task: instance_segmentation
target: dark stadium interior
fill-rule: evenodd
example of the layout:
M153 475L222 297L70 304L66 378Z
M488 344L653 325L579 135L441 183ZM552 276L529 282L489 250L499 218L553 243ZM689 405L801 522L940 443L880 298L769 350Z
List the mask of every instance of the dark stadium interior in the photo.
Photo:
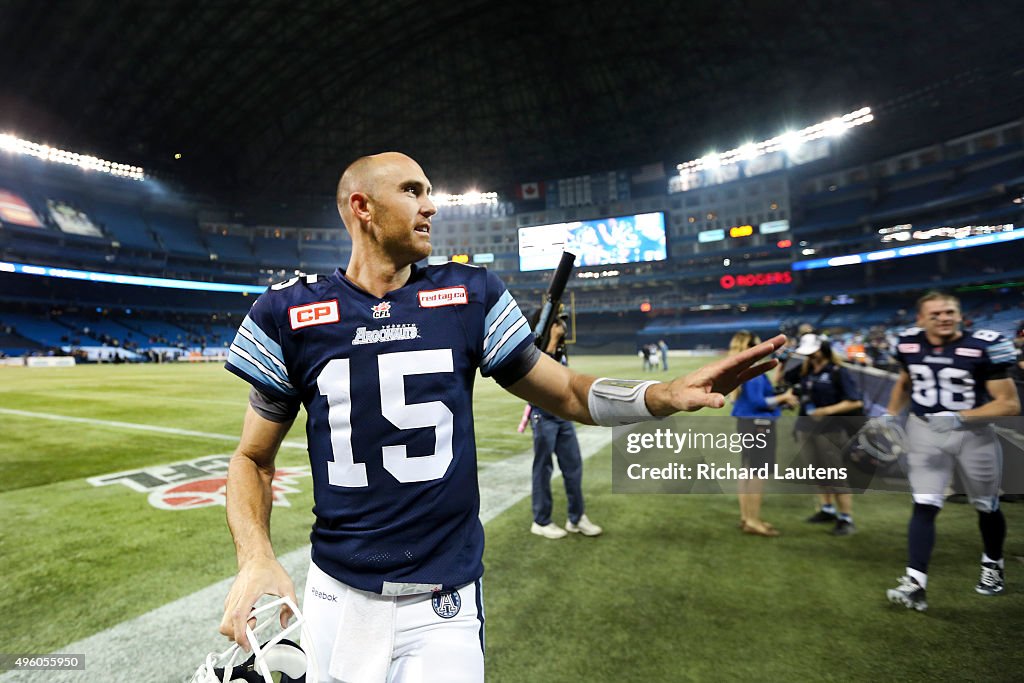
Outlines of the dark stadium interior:
M330 197L340 166L362 154L397 148L424 162L436 184L451 192L478 185L501 191L515 183L695 158L744 138L762 139L795 122L819 120L869 103L881 119L857 153L877 156L1000 123L1024 106L1024 51L1021 13L1014 3L970 3L942 0L926 3L808 1L793 5L745 0L622 3L585 0L516 2L371 0L345 2L237 1L187 2L80 0L55 6L30 0L12 0L0 6L0 103L4 123L29 139L125 161L180 180L195 191L231 192L234 199Z
M349 247L332 202L335 182L342 166L362 153L400 149L421 161L439 191L496 191L498 199L481 206L441 206L435 224L437 258L466 254L499 273L526 310L539 304L549 273L522 268L516 257L517 228L662 211L667 241L666 260L596 268L580 265L570 287L582 351L623 352L663 335L674 348L721 347L734 328L790 329L802 320L850 337L909 323L905 305L921 290L940 285L956 288L981 320L996 314L1008 332L1017 323L1023 274L1017 241L862 265L807 270L800 261L865 254L914 235L972 234L1020 228L1024 214L1024 50L1021 14L1010 4L939 1L927 4L807 2L794 11L769 2L612 3L210 2L80 2L60 6L14 1L0 6L0 133L146 168L144 183L0 152L0 188L23 200L42 221L38 227L1 220L0 257L30 270L0 273L2 311L59 324L71 333L3 341L6 354L38 353L86 328L83 317L113 319L119 345L141 317L193 316L170 336L180 346L223 347L225 334L197 335L191 327L237 323L257 290L296 271L327 272L348 261ZM676 164L856 110L870 105L874 120L828 143L827 154L785 162L785 169L680 187ZM200 299L180 291L44 277L31 268L59 268L249 286L250 293L206 292ZM87 219L84 232L54 222L60 206ZM753 236L731 239L730 225L761 225ZM764 229L780 219L787 224L777 236ZM81 344L106 344L100 335Z

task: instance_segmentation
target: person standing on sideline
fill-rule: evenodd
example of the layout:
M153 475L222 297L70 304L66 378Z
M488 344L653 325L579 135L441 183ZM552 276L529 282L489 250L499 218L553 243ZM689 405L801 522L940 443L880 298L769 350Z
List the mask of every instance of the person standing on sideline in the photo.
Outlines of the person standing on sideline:
M301 274L271 287L253 303L230 348L226 368L252 385L239 444L228 463L226 510L239 570L225 601L220 632L248 650L246 627L256 601L265 594L296 599L293 581L279 562L269 536L276 453L300 409L304 408L314 499L311 559L302 607L323 681L415 683L478 683L484 680L482 577L484 533L480 520L472 393L477 370L517 396L567 420L607 426L625 425L679 412L723 407L725 392L775 366L767 357L786 341L781 335L744 353L717 361L668 383L596 378L577 373L541 353L517 304L498 277L483 268L453 263L422 267L416 264L431 255L431 220L436 212L430 182L419 164L404 154L390 152L357 159L343 173L336 192L339 212L353 243L349 265L325 276ZM291 611L283 607L279 616L284 625Z
M842 467L842 452L852 430L846 422L835 418L842 416L857 416L862 414L863 403L860 391L841 363L828 340L813 334L805 334L795 352L805 357L797 378L799 390L800 409L796 427L796 434L802 450L810 453L815 464L820 467ZM846 536L856 532L852 516L853 494L839 490L834 483L826 482L820 486L818 511L805 520L810 523L834 523L831 535Z
M926 594L929 564L935 542L937 517L945 500L945 492L955 468L959 469L968 498L977 510L983 549L976 593L989 596L1003 594L1005 582L1003 548L1007 524L998 503L1002 472L1002 450L991 418L1020 414L1020 405L1010 372L1017 358L1012 342L996 331L980 329L969 334L963 333L960 303L955 296L939 292L928 292L917 301L917 324L900 335L895 354L902 368L891 393L886 416L878 419L891 419L909 407L911 413L906 426L906 441L908 476L913 496L913 508L908 527L908 563L898 585L885 593L890 602L920 611L927 610Z
M599 536L604 530L587 518L582 490L583 463L575 428L571 422L531 404L529 419L533 434L534 456L532 468L532 504L533 522L531 526L531 533L550 539L560 539L571 533L578 533L584 536ZM551 481L553 469L552 454L557 458L567 497L568 517L564 530L552 522L552 501ZM565 341L567 329L566 317L563 305L556 320L552 325L545 353L561 364L567 366L568 360Z
M752 447L743 451L742 467L749 469L756 469L767 465L769 469L774 467L776 447L775 421L780 416L781 406L797 407L799 401L790 390L776 396L773 385L764 374L746 382L736 389L731 396L734 402L731 414L737 418L737 433L763 436L764 448ZM761 515L764 481L758 478L738 480L740 515L740 528L744 533L770 537L778 536L779 532L774 526L762 520ZM738 331L730 342L728 354L732 356L757 346L761 341L756 335L748 331Z
M664 339L660 339L657 344L660 352L662 367L663 372L668 370L668 352L669 348L667 344Z

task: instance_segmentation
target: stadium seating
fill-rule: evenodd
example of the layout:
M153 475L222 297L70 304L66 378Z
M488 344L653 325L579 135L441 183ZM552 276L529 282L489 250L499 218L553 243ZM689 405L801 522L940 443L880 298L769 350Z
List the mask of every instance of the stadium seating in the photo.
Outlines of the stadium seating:
M1015 336L1017 330L1024 321L1024 308L1015 307L1001 310L989 310L985 308L969 310L969 314L973 321L974 327L995 330L1011 338Z
M719 345L737 329L751 328L764 335L796 321L810 321L821 327L855 330L890 324L899 298L906 306L916 292L935 286L953 287L1024 278L1024 271L1011 248L997 247L875 263L794 273L792 285L722 286L721 277L790 270L794 258L825 258L882 249L899 243L881 241L885 230L908 222L914 231L969 225L1024 224L1019 185L1024 183L1024 148L1018 143L941 158L941 154L915 160L905 156L866 164L856 173L823 173L815 183L791 176L787 201L791 216L790 247L778 248L774 234L695 245L695 231L684 222L694 204L678 195L657 195L623 204L616 211L667 209L672 228L668 261L626 268L609 280L573 281L568 285L582 322L590 326L578 348L627 346L641 338L666 336L673 348L708 343ZM331 226L327 228L280 228L272 238L265 227L250 229L247 224L288 226L288 209L272 204L265 213L208 207L159 185L91 175L30 159L13 164L0 158L0 186L22 196L44 224L40 229L0 224L0 259L10 262L194 280L269 285L296 272L328 273L348 262L351 245L337 230L335 215L309 216L299 224ZM165 344L169 347L222 346L235 334L231 323L153 319L159 311L177 314L218 313L236 322L253 301L246 296L19 277L0 272L0 301L5 306L38 305L27 321L31 342L47 346L83 328L119 344ZM505 243L519 225L577 218L578 211L532 208L530 214L499 222L515 205L507 201L502 208L446 207L434 221L439 234L486 235L482 244ZM509 269L515 258L499 255L489 267L500 274L526 311L541 302L550 274ZM46 200L59 201L86 216L103 234L92 237L59 230ZM46 313L53 303L73 303L71 315L50 320ZM1001 313L987 322L1007 328L1015 324L1012 313ZM851 307L821 305L845 294L857 302ZM92 308L105 311L93 321Z
M88 344L90 339L101 345L110 345L124 348L144 341L127 328L113 320L99 317L88 317L80 315L65 314L59 317L60 324L71 327L77 337L82 339L83 344Z
M188 345L189 332L180 326L167 322L149 319L138 318L124 321L121 323L135 331L147 340L147 345L173 346Z
M145 219L164 249L169 255L209 260L210 253L204 243L197 223L179 216L175 216L168 214L146 214Z
M140 213L132 207L101 201L93 201L90 215L95 217L105 228L114 240L119 242L122 248L129 248L150 251L158 250L159 246L148 226Z
M22 313L6 312L0 316L3 325L13 327L17 335L30 340L41 347L57 348L69 344L75 333L71 328L43 317L38 317Z
M1024 181L1024 159L1016 158L966 173L961 179L950 185L948 192L953 195L965 194L969 195L981 190L993 190L995 185L1006 183L1019 183Z
M206 234L205 240L211 254L216 256L219 261L230 261L238 263L252 263L253 255L249 242L245 237L234 235Z
M289 269L297 267L299 260L296 241L292 239L286 239L259 237L255 237L253 243L253 252L259 265L263 267L274 267Z
M807 235L826 229L852 225L859 221L861 217L870 211L872 204L870 198L862 197L841 203L824 205L808 208L799 224L794 226L794 234Z
M46 347L41 344L14 332L9 333L3 331L4 325L0 323L0 357L6 356L13 357L21 356L45 351Z
M876 219L941 200L944 196L947 183L943 180L887 192L870 213Z
M298 250L301 269L305 272L328 273L347 262L349 249L347 242L308 240L298 242Z

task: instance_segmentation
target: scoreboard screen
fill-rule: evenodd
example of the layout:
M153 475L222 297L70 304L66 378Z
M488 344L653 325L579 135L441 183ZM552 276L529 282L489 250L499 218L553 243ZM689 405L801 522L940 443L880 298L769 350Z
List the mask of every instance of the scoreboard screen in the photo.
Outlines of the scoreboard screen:
M520 271L555 269L564 250L577 254L577 267L657 261L667 259L665 216L663 212L623 216L519 228Z

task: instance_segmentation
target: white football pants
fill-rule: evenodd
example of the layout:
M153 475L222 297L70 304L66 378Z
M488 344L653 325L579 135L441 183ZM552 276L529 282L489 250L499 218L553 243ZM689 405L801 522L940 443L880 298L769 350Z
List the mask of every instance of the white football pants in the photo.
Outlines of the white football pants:
M314 645L321 683L482 683L484 679L483 633L484 627L480 581L465 585L451 594L421 594L406 596L383 596L354 589L332 578L310 561L302 608ZM356 651L346 648L346 643L356 643ZM371 659L382 664L362 666ZM343 614L348 615L349 624L341 622ZM333 662L334 673L342 673L340 677L331 676ZM351 677L344 671L354 671Z

